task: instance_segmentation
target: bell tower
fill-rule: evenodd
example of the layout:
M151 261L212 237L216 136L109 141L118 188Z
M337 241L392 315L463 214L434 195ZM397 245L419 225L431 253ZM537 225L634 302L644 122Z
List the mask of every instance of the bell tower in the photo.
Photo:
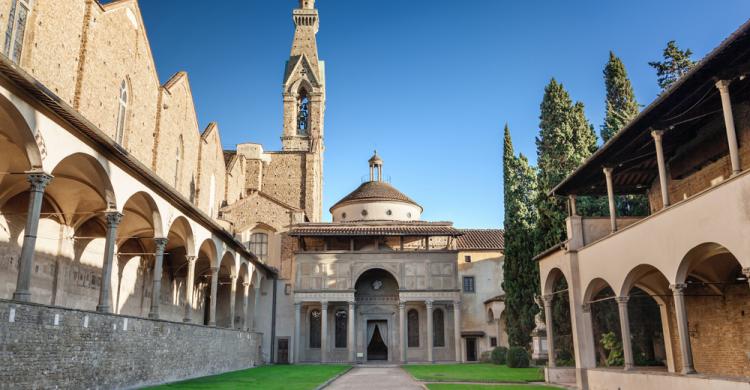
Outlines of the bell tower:
M316 37L319 27L319 16L313 0L299 0L299 8L293 10L293 19L295 30L290 57L286 64L283 86L284 118L282 141L283 151L304 151L318 153L323 151L323 129L325 106L325 69L324 62L319 60L318 55Z

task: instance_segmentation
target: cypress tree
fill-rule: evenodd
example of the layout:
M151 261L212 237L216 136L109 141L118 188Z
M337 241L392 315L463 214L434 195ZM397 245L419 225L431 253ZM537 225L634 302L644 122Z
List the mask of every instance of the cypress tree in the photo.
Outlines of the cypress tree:
M674 40L668 42L666 47L663 51L663 61L657 61L649 62L649 65L655 69L657 74L657 81L662 90L665 90L681 77L687 73L696 63L691 59L692 53L691 49L681 50Z
M534 302L534 296L539 293L538 265L533 261L535 250L533 243L534 227L537 218L533 203L536 186L536 173L524 155L515 156L509 128L506 124L504 132L503 168L504 200L505 257L503 267L504 275L503 288L505 292L506 316L506 326L510 345L528 347L531 341L531 333L535 326L534 317L538 309Z
M606 115L604 123L601 127L601 137L605 143L630 121L638 115L640 108L635 98L633 89L624 65L620 59L611 50L609 56L609 60L603 72L604 76L606 91Z
M585 117L583 104L579 102L574 104L565 88L553 78L546 87L541 105L540 126L539 135L536 139L538 168L536 205L539 218L536 228L535 241L537 254L562 241L566 237L565 228L566 211L564 202L556 197L547 196L549 192L596 150L596 137L593 127ZM579 210L595 214L600 212L587 211L587 209L597 210L601 209L601 202L586 202L582 200L579 204Z

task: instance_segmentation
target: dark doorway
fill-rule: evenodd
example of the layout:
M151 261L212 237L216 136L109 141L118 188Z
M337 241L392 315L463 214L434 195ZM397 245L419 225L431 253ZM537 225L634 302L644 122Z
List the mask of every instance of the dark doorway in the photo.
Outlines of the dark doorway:
M211 307L210 298L210 294L208 294L208 291L204 291L204 300L203 305L204 312L203 325L209 325L210 319L210 305Z
M277 340L277 359L276 364L289 364L289 338L281 338Z
M388 361L388 349L384 337L384 333L387 338L387 324L383 321L368 321L368 336L370 337L367 349L367 361Z
M467 361L474 362L472 361L477 361L476 340L477 339L472 337L470 338L466 338L466 347Z

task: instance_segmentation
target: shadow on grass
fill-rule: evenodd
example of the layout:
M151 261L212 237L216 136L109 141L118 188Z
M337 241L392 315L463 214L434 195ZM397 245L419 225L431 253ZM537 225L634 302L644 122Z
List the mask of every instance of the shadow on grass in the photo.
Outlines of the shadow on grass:
M260 367L200 378L153 387L150 389L217 389L221 390L240 389L275 390L311 390L337 375L346 371L351 366L343 365L274 365Z

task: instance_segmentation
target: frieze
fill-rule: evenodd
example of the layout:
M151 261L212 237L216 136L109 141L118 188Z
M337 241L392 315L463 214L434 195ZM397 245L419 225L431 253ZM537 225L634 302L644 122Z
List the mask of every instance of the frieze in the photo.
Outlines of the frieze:
M295 303L305 302L336 301L350 302L354 301L354 292L294 292L294 299Z

